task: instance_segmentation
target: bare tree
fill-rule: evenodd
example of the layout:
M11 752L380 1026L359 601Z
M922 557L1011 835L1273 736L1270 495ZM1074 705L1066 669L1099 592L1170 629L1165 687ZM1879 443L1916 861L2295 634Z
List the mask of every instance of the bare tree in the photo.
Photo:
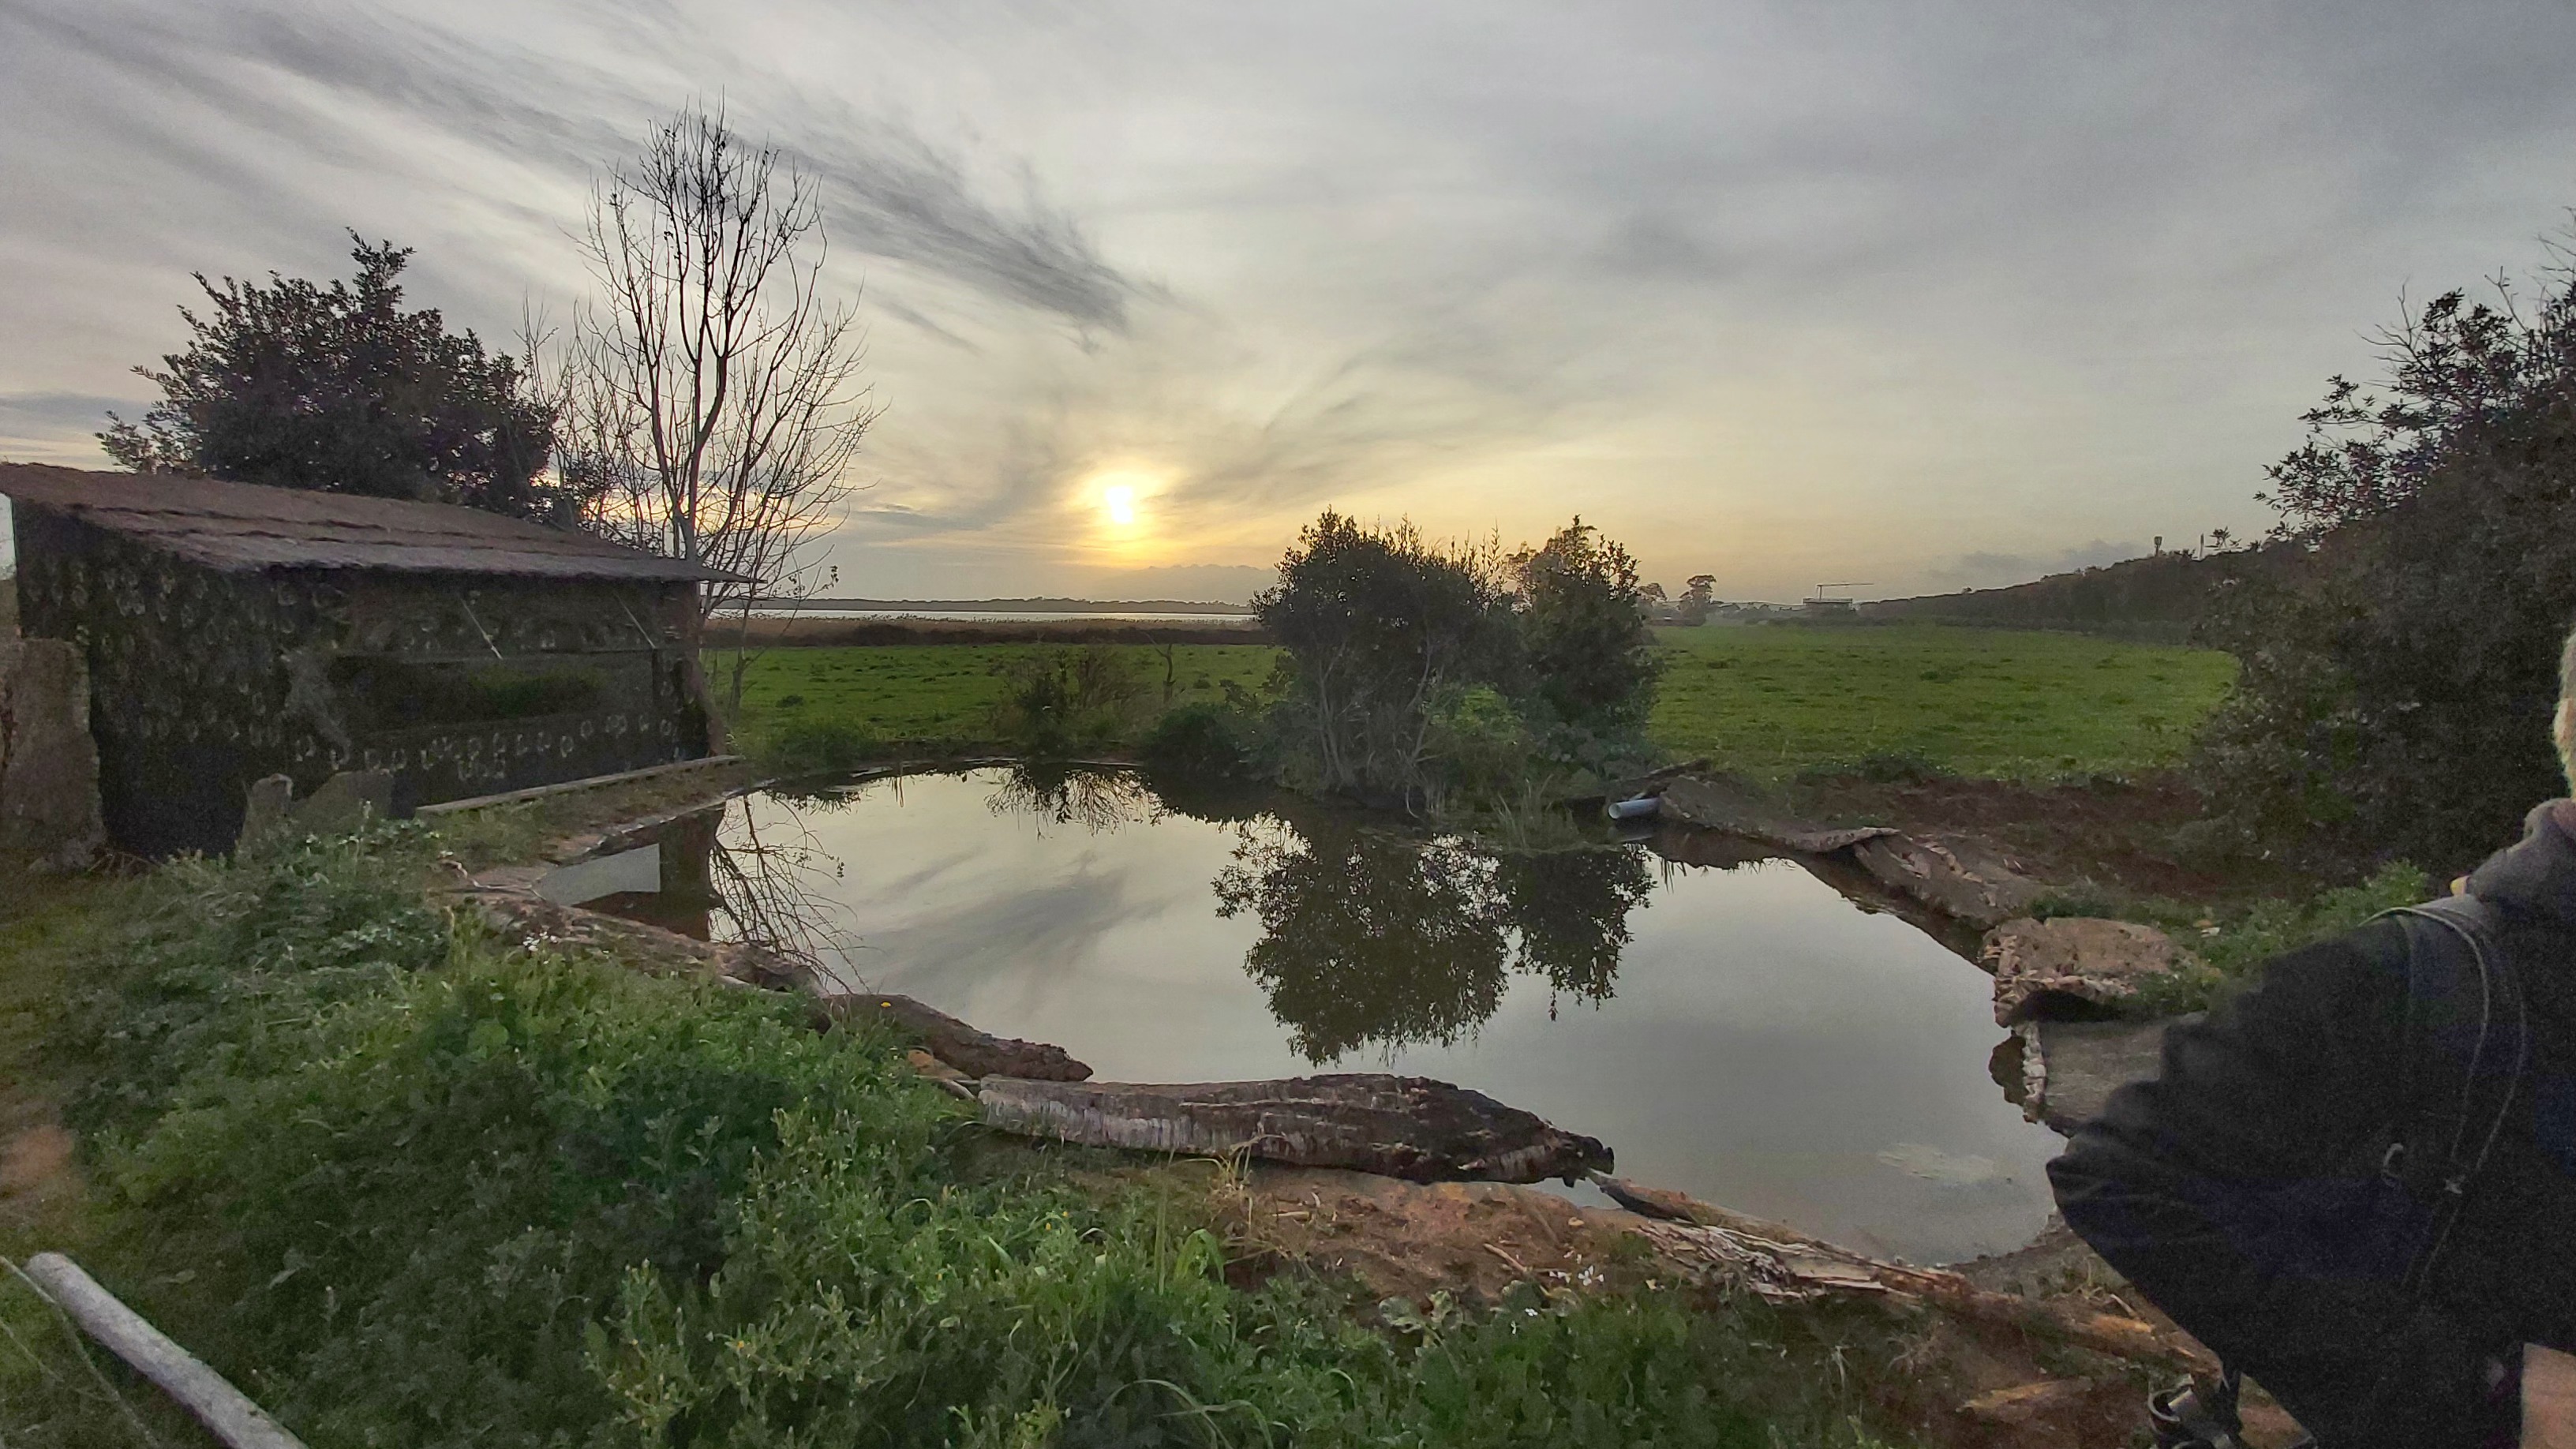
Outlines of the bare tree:
M777 146L746 144L720 112L691 106L654 128L639 158L611 170L595 190L581 242L600 293L574 315L553 383L563 408L558 460L568 483L596 498L588 523L603 534L751 580L706 586L703 614L809 597L832 577L814 568L805 547L830 528L850 488L843 476L878 413L860 379L865 344L853 304L826 301L820 275L828 248L816 181ZM748 654L735 651L729 693L738 707Z

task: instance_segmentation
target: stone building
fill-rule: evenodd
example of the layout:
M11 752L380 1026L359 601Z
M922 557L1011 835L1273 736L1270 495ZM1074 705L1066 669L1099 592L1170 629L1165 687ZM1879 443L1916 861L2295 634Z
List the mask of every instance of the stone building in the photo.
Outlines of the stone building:
M700 583L728 576L584 535L466 508L179 478L0 463L0 494L12 502L21 631L30 639L70 640L86 662L105 828L116 846L143 855L229 848L240 830L252 781L283 773L302 796L343 770L388 771L397 815L423 804L629 770L707 754L713 716L694 654Z

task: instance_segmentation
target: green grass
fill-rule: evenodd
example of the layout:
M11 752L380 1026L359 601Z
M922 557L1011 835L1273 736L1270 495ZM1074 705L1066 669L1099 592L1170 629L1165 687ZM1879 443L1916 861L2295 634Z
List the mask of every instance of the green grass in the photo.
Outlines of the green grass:
M1770 779L1896 757L1959 775L2028 779L2130 773L2173 765L2233 677L2234 661L2224 653L2067 634L1913 625L1826 627L1713 625L1657 631L1669 663L1648 728L1657 744L1675 757L1707 756L1723 767Z
M2127 1009L2136 1015L2156 1017L2206 1009L2227 989L2254 978L2263 966L2282 954L2350 932L2384 911L2429 900L2438 892L2422 870L2403 861L2388 864L2363 881L2306 895L2264 899L2229 908L2211 908L2168 899L2088 892L2067 893L2042 901L2033 913L2040 916L2106 916L2138 921L2163 930L2188 951L2187 962L2170 974L2148 981Z
M2066 634L1917 625L1826 627L1713 625L1657 631L1667 665L1648 730L1655 744L1673 758L1708 756L1722 767L1768 778L1853 767L1876 758L1901 758L1952 774L2030 779L2133 773L2175 764L2233 676L2234 662L2221 652ZM990 714L1011 663L1046 645L905 645L773 649L754 658L745 686L744 732L752 737L792 724L840 726L876 742L966 748L992 743ZM1227 679L1251 689L1268 677L1278 653L1266 645L1176 646L1172 705L1218 700ZM1158 649L1117 645L1145 685L1149 717L1159 710L1164 667Z
M1852 1364L1885 1362L1896 1330L1864 1307L1778 1311L1746 1299L1707 1310L1642 1278L1590 1294L1532 1284L1497 1306L1386 1311L1343 1280L1295 1270L1241 1274L1208 1198L1171 1175L1114 1187L1099 1155L1002 1147L903 1066L897 1042L863 1033L813 1031L793 998L630 972L613 961L494 936L421 898L430 841L405 827L361 845L306 845L241 864L184 862L11 931L42 964L8 996L10 1033L47 1017L41 1061L88 1145L90 1188L76 1249L94 1275L319 1446L1023 1446L1279 1444L1421 1446L1877 1444ZM167 1407L112 1362L94 1373L32 1295L0 1282L0 1441L13 1447L151 1443L115 1404L121 1395L174 1446ZM35 1230L11 1223L0 1249L25 1254Z
M990 716L1011 665L1035 652L1065 646L1009 645L910 645L832 648L779 648L756 655L746 675L743 716L746 734L792 720L842 722L879 741L965 747L991 741ZM1224 680L1252 689L1269 676L1278 651L1261 645L1176 645L1172 653L1173 705L1221 699ZM1128 645L1116 646L1145 688L1145 699L1160 707L1165 668L1159 647ZM710 678L729 678L729 660L719 656L709 662Z

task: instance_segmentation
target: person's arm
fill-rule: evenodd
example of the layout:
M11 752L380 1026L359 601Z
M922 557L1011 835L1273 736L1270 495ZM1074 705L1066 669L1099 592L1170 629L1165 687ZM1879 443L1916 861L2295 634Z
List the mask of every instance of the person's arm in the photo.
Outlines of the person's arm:
M2327 1207L2371 1137L2399 1114L2407 951L2402 927L2391 920L2273 961L2258 982L2199 1021L2168 1032L2161 1076L2115 1091L2100 1118L2082 1127L2049 1170L2066 1222L2156 1304L2233 1366L2253 1376L2329 1446L2472 1446L2511 1441L2518 1405L2494 1389L2499 1356L2519 1348L2435 1309L2411 1309L2393 1284L2361 1281L2325 1270L2303 1226L2303 1215Z

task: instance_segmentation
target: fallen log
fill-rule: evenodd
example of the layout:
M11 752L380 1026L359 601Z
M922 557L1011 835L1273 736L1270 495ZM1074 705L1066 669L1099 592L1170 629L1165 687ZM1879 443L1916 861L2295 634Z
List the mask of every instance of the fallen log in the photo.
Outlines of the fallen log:
M228 1449L304 1449L303 1443L221 1376L120 1301L71 1260L56 1252L32 1254L22 1269L25 1278L86 1333L171 1396Z
M1193 1155L1245 1155L1294 1165L1356 1170L1417 1182L1567 1180L1612 1164L1612 1152L1596 1139L1567 1132L1475 1091L1428 1079L1380 1074L1336 1074L1283 1080L1161 1085L1041 1082L989 1077L978 1089L984 1123L1001 1130L1081 1144Z
M1785 816L1767 793L1751 783L1731 775L1713 774L1672 779L1661 790L1665 816L1682 823L1747 838L1800 854L1827 855L1895 832L1890 826L1830 827Z
M1591 1180L1618 1203L1645 1218L1638 1230L1676 1265L1706 1279L1742 1289L1770 1301L1803 1301L1831 1294L1874 1296L1894 1302L1923 1304L1962 1318L2054 1337L2112 1357L2207 1375L2219 1372L2218 1362L2196 1343L2137 1319L2060 1302L1981 1289L1959 1274L1872 1259L1781 1227L1683 1196L1595 1172Z
M2043 884L2020 873L2016 863L1991 846L1965 836L1919 837L1890 832L1857 842L1852 853L1859 864L1885 885L1953 918L1982 928L1992 927L2029 911L2047 892Z
M882 1021L922 1040L932 1056L970 1077L1004 1077L1053 1082L1080 1082L1090 1077L1093 1069L1054 1045L993 1036L907 996L892 994L848 994L817 997L817 1009L825 1025L857 1021Z

